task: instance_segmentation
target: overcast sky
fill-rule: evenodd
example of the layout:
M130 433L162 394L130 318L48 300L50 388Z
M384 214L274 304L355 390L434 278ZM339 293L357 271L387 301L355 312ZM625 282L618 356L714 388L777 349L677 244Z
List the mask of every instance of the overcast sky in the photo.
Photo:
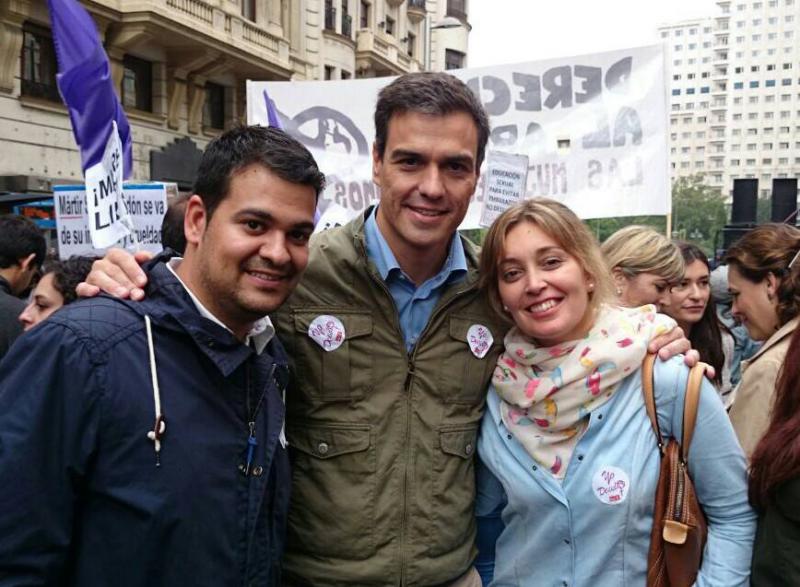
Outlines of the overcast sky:
M576 55L653 44L660 41L655 28L659 25L687 19L721 14L714 0L470 0L469 5L469 20L473 28L469 38L468 67L478 67Z

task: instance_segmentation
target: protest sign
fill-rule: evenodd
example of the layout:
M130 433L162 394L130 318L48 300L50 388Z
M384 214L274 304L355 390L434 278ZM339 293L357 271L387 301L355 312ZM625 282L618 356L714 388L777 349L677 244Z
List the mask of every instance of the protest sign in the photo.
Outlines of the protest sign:
M529 162L527 155L514 155L491 151L487 155L487 162L484 177L483 211L480 222L481 226L488 227L505 209L524 198L527 184L527 175Z
M176 184L153 183L151 184L124 184L123 195L125 205L130 212L134 234L123 238L119 243L113 242L108 245L121 246L131 251L137 250L132 237L138 241L139 249L156 253L161 250L161 223L167 207L167 194L178 190ZM68 186L55 186L53 196L55 208L59 257L65 259L73 255L103 255L105 247L93 247L91 238L90 219L91 214L84 186L72 185Z
M669 214L670 204L667 146L667 108L663 50L660 45L552 60L451 71L479 96L490 118L492 130L487 149L525 155L529 158L525 197L547 196L565 203L584 219L647 214ZM378 200L380 193L371 178L371 149L374 138L373 114L378 91L394 78L377 78L342 81L286 82L247 82L248 123L268 124L268 113L264 89L273 101L282 127L308 147L328 177L328 186L319 203L322 214L330 201L345 209L352 216ZM484 186L478 185L462 228L478 228L483 206Z
M112 128L108 138L104 154L101 161L85 170L86 189L88 196L86 202L89 231L93 247L103 249L132 234L132 223L124 203L122 189L122 144L119 137L116 122L112 121Z

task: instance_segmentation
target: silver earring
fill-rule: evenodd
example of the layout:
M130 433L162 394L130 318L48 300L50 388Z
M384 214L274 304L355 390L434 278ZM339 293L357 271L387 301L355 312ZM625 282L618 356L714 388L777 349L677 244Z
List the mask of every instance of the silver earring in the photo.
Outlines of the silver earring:
M507 306L505 305L503 305L503 310L506 312L510 311L509 310Z
M621 297L622 291L620 287L617 287L616 290L616 295Z

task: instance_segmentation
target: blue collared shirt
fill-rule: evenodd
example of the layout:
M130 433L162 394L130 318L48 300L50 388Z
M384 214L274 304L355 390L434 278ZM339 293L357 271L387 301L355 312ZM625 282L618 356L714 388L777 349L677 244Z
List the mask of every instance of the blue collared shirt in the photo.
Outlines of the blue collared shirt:
M625 378L611 400L591 413L589 426L576 446L564 479L560 483L536 462L502 423L499 396L490 387L478 446L482 464L478 474L477 515L486 516L501 510L505 527L495 544L494 587L573 586L613 587L645 584L656 485L659 474L660 456L643 402L640 371ZM708 535L702 566L696 582L697 587L748 585L756 516L748 504L746 462L720 400L710 382L703 383L688 468L708 521ZM666 362L657 362L655 370L655 394L662 435L681 437L683 394L688 371L679 357ZM628 493L618 494L620 480ZM483 576L488 578L491 569L484 566ZM604 472L615 474L612 482Z
M408 353L413 348L419 338L446 286L464 279L468 271L466 257L462 241L456 233L452 238L447 258L439 272L417 287L411 279L403 272L389 246L379 229L376 220L377 206L370 214L365 223L365 230L367 254L378 270L381 277L386 284L396 304L399 316L400 325Z

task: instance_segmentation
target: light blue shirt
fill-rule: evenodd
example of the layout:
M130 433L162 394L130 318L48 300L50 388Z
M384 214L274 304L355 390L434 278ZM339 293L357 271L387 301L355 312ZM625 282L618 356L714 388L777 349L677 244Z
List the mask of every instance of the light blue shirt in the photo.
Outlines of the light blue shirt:
M660 455L642 397L640 370L622 381L614 397L591 413L589 426L577 445L561 483L539 465L502 424L499 398L494 388L490 388L478 446L482 464L479 468L477 512L480 517L501 509L505 528L497 539L493 586L603 587L644 586ZM704 381L688 468L708 520L708 538L696 586L736 587L748 585L756 518L747 501L746 462L718 395L710 383ZM678 357L666 362L657 361L655 372L657 409L663 436L681 436L683 395L688 371ZM613 487L622 479L628 491L624 499L614 499ZM614 471L614 480L607 484L602 471Z
M382 279L386 284L396 304L400 325L408 353L413 348L419 338L446 286L464 279L468 271L466 257L461 239L456 233L451 240L448 256L439 272L417 287L411 279L403 272L389 246L379 229L375 218L377 206L370 214L365 223L366 248L368 256L375 265Z

